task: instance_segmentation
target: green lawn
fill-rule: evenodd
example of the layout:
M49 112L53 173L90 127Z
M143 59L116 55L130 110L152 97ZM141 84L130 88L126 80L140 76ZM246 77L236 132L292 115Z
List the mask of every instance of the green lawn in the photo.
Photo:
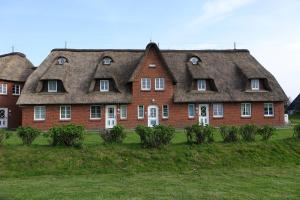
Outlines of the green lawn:
M4 146L0 147L0 199L119 199L264 199L300 199L300 140L292 137L293 133L291 129L279 129L271 141L265 142L260 141L258 137L256 142L250 143L241 142L234 144L223 144L219 135L215 134L216 142L212 144L196 145L190 146L185 144L186 139L183 133L178 132L170 145L162 149L142 149L139 144L139 139L136 134L130 133L123 144L117 145L104 145L97 133L91 133L86 136L84 145L81 149L75 148L54 147L48 146L47 139L41 136L30 147L21 145L21 141L14 135L5 142Z

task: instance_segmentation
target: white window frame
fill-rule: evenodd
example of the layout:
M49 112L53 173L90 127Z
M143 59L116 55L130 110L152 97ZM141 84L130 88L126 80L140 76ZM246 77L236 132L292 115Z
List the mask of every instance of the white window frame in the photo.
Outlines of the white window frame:
M91 105L90 108L90 119L93 120L101 119L101 114L102 116L101 110L101 106L99 105ZM91 114L93 114L92 110L93 111L92 107L93 108L94 107L99 107L99 109L100 113L99 111L100 116L99 117L95 117Z
M108 92L109 90L109 80L100 80L99 85L101 93L102 92ZM103 85L103 90L102 88ZM108 87L105 87L106 86Z
M207 89L206 84L206 80L204 79L201 79L197 80L197 85L198 91L206 91L206 87Z
M57 92L57 80L48 80L48 92L53 93ZM51 85L50 87L51 83L53 83L54 84L55 82L55 89L50 89Z
M216 118L222 118L224 115L224 107L222 103L215 103L217 104L213 104L213 117Z
M251 79L251 89L254 90L260 90L260 80L258 79Z
M44 121L46 118L46 107L44 106L34 106L34 121ZM41 111L44 111L44 113L43 115ZM40 113L37 113L38 112Z
M247 118L252 116L252 107L251 103L241 103L241 117L243 117ZM244 114L244 110L246 113L247 106L249 106L249 114Z
M71 106L67 105L62 105L64 106L60 106L60 120L71 120ZM65 109L65 114L64 112L65 117L63 117L62 116L63 112L62 114L62 109L63 107L68 108L69 108L70 114L70 116L68 117L66 117L67 115L67 109Z
M194 112L196 112L195 109L195 104L188 104L188 118L195 118L196 113ZM194 107L193 108L193 111L194 115L190 115L190 106Z
M264 116L267 117L274 117L274 104L272 103L264 103ZM272 114L269 113L269 108L272 108ZM268 112L266 115L265 110L266 106L267 108L267 112Z
M141 78L141 90L144 91L150 91L151 89L151 79L149 78Z
M155 90L157 91L161 91L165 90L165 79L163 78L155 78Z
M138 119L144 119L145 112L144 109L144 105L138 105L137 108L137 113ZM139 110L140 112L140 108L142 108L142 113L143 113L141 117Z
M0 86L0 95L7 95L7 84L5 83L1 83Z
M193 65L197 65L199 61L200 60L196 57L192 57L191 56L190 61Z
M164 119L168 119L169 117L169 105L162 105L162 118ZM165 107L167 110L167 115L164 114L166 114L165 111Z
M156 66L156 64L151 63L150 65L149 63L149 68L155 68Z
M18 96L21 94L21 85L19 84L14 84L12 90L13 95Z
M57 59L57 63L60 65L62 65L67 62L67 59L64 57L60 57Z
M127 119L127 105L120 105L120 119ZM125 114L124 116L122 115Z
M106 58L103 58L103 65L110 65L112 62L112 58L108 57L104 57Z

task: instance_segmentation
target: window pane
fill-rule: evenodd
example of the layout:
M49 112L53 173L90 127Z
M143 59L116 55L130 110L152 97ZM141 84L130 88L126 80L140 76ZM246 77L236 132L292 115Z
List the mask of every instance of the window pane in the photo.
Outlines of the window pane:
M101 118L101 110L100 106L91 106L91 111L90 109L91 115L90 113L90 118L94 119L98 119Z
M138 105L138 118L144 118L144 106L140 105L139 107Z
M163 105L163 116L164 118L168 118L169 116L169 106L167 105Z
M194 117L195 115L195 105L193 104L189 104L188 107L188 116L190 117Z
M120 107L120 117L123 119L127 118L127 106L123 105L121 106Z

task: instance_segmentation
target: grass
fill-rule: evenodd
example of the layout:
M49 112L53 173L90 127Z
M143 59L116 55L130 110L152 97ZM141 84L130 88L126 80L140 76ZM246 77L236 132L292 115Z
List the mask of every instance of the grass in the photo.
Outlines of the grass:
M292 137L293 133L292 129L279 129L271 141L266 142L260 141L258 137L256 142L248 143L241 142L233 144L222 144L220 134L215 134L216 142L212 144L196 145L190 146L185 144L186 138L182 132L178 132L170 145L162 149L142 149L139 144L139 139L136 134L130 133L124 143L117 145L105 145L97 134L91 133L86 136L84 146L79 149L75 148L53 147L49 146L46 138L40 136L30 147L21 145L21 140L14 135L5 142L4 146L0 148L0 198L11 199L300 199L300 140Z
M295 115L290 115L289 117L291 122L294 124L297 124L295 123L300 124L300 114L293 114Z

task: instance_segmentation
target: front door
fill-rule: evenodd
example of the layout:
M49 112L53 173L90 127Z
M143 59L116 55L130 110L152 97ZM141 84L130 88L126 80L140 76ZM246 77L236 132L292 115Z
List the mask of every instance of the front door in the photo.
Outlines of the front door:
M207 104L200 104L199 107L199 123L205 126L209 124L209 105Z
M116 119L116 106L114 105L110 105L106 106L106 123L105 128L113 128L116 124L117 120Z
M0 108L0 128L7 128L8 124L8 114L7 110L9 109L5 108Z
M154 127L152 126L157 125L159 124L158 115L159 111L158 113L158 107L154 105L152 105L148 107L148 126L150 127Z

